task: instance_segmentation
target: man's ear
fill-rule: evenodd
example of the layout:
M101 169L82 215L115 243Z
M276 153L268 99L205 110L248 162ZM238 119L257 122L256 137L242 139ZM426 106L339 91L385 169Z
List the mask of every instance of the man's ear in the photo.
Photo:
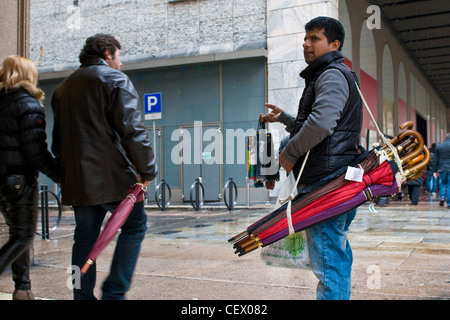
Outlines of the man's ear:
M106 49L104 55L105 53L105 59L110 59L111 61L112 57L112 54L110 50L111 49Z
M339 40L336 40L332 42L331 45L333 47L331 47L333 51L338 51L341 45L341 44Z

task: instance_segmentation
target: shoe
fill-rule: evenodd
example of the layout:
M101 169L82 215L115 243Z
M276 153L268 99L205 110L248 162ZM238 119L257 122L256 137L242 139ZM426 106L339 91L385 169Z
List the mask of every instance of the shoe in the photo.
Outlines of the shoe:
M444 206L444 204L445 200L440 200L439 205L440 206Z
M18 290L16 289L13 293L13 300L36 300L31 290Z
M447 205L447 209L450 209L450 205Z

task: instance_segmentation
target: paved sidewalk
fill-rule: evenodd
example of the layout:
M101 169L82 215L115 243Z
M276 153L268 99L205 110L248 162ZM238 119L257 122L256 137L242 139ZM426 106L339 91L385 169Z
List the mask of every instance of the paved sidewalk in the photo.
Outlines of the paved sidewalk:
M148 232L144 242L132 285L127 298L133 300L271 300L314 300L317 280L311 271L279 268L264 265L259 258L259 251L240 257L236 256L226 239L242 231L250 224L270 212L271 206L262 204L229 212L225 209L207 209L197 212L188 207L174 209L164 212L154 209L148 209ZM353 249L354 259L352 278L352 300L450 299L450 210L438 206L438 201L431 201L428 196L422 195L418 206L413 206L407 201L392 201L386 208L375 207L378 213L370 213L367 204L361 206L350 229L349 240ZM36 238L34 245L34 263L31 272L34 295L48 299L71 300L73 295L66 285L69 275L66 270L70 265L71 250L74 224L71 212L67 212L61 225L49 241ZM114 246L114 241L98 258L98 288L107 274ZM9 271L0 277L0 299L11 299L13 285ZM7 229L0 216L0 244L4 242Z

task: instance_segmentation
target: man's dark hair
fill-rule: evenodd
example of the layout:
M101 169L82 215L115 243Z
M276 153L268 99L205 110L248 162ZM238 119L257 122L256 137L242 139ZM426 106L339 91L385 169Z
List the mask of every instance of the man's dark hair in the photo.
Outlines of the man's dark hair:
M114 58L115 51L121 49L121 45L112 35L99 33L87 39L83 48L79 56L79 60L82 64L86 60L92 58L99 58L106 59L105 50L109 49Z
M343 26L338 20L328 17L321 16L315 18L308 22L305 26L305 31L310 31L314 29L324 30L324 33L328 40L328 44L336 40L339 40L341 45L338 50L341 51L344 43L345 35L345 31Z

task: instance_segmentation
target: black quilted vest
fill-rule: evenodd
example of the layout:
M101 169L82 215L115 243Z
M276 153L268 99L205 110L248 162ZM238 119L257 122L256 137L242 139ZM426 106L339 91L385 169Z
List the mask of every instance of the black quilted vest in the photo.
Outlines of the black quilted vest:
M350 70L347 66L342 63L344 59L342 53L338 51L333 51L318 58L304 70L299 75L304 78L306 86L303 92L299 105L298 112L293 130L291 132L291 138L299 132L312 110L312 107L315 100L315 84L320 75L326 70L334 68L342 72L346 79L349 86L349 98L345 106L341 117L333 133L316 146L312 148L300 180L300 184L306 185L314 183L331 173L344 166L346 166L358 156L358 147L360 143L360 134L362 127L363 112L362 107L362 101L357 90L355 82L359 83L355 73ZM296 177L304 160L304 156L299 158L293 169Z

